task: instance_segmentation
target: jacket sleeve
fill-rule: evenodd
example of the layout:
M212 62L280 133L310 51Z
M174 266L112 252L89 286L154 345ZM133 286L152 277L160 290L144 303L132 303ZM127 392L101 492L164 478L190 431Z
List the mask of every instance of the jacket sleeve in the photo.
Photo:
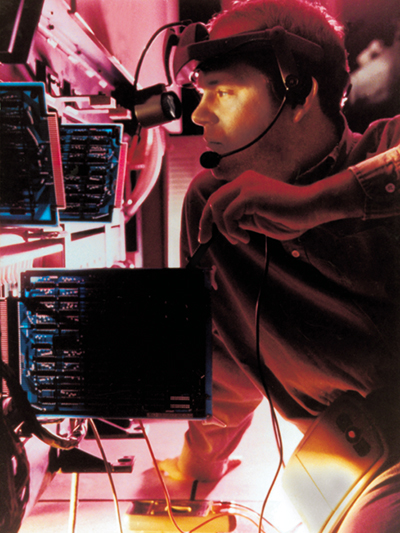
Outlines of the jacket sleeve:
M364 209L364 219L368 219L395 216L400 215L400 116L388 121L379 121L372 124L363 137L362 141L355 151L361 161L349 167L360 184L365 194Z

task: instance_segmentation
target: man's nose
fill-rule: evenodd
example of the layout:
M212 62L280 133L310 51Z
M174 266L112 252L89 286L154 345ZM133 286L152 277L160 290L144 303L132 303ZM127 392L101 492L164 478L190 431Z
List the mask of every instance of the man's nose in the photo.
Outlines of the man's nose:
M214 124L219 120L215 114L212 110L209 104L203 96L203 98L193 112L191 117L193 122L197 125L204 127L209 124Z

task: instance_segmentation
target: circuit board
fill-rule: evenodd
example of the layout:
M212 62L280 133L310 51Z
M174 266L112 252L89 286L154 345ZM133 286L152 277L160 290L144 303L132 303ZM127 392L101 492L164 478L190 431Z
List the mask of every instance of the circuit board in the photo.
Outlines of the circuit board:
M58 207L65 207L62 170L60 165L54 164L60 155L57 118L52 114L47 113L44 84L37 82L29 83L0 83L0 222L4 224L39 225L56 225L58 221Z
M90 221L111 222L113 209L116 204L117 188L120 178L120 171L124 169L124 163L120 162L121 150L124 146L122 142L122 126L109 124L80 124L76 125L60 125L60 132L62 157L67 207L60 214L61 221Z
M75 271L34 271L23 273L21 282L22 292L19 304L20 360L21 385L27 393L29 401L45 416L58 415L75 417L130 418L205 418L211 410L210 316L207 279L203 271L196 269L91 269Z

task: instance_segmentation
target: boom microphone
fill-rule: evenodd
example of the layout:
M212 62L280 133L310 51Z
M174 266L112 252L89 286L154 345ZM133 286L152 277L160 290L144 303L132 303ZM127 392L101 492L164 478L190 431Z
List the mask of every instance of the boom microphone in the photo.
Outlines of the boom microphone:
M208 151L203 153L200 157L200 163L203 168L207 169L211 169L216 168L219 164L222 158L229 154L226 154L222 155L212 151Z
M261 134L244 146L230 152L223 154L218 154L217 152L209 151L203 153L200 157L200 163L203 168L207 169L211 169L216 168L219 164L222 158L235 154L244 150L248 148L257 142L268 133L274 124L275 124L284 108L288 98L285 97L282 102L275 116L271 122L267 127Z

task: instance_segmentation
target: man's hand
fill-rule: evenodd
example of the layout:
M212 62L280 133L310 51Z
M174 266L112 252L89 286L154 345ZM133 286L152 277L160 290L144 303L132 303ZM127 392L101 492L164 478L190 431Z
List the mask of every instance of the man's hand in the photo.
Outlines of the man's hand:
M212 234L212 223L216 225L219 231L233 244L248 243L250 238L249 230L280 240L287 240L295 238L312 228L324 223L342 218L362 216L363 192L352 173L347 171L306 186L293 185L270 178L253 171L246 171L236 179L222 186L210 196L201 216L199 238L200 243L208 242Z

